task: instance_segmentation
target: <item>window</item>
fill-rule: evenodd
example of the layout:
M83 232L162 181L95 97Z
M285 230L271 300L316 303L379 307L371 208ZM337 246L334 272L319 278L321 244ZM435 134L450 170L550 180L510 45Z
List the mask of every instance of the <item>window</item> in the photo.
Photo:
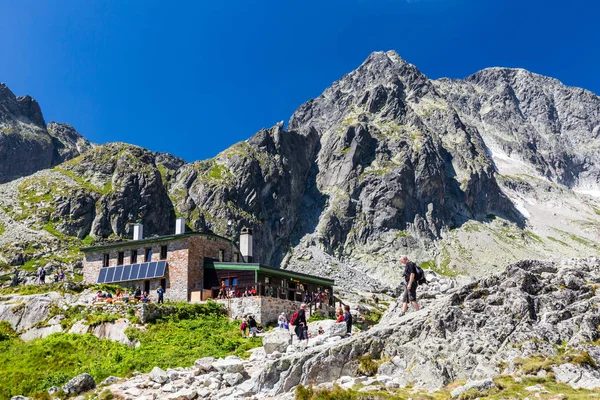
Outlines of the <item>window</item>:
M239 263L240 262L239 253L236 252L234 257L234 261L235 263Z
M161 246L160 258L161 260L165 260L167 257L167 246L165 245L166 246Z
M109 262L110 258L109 254L104 254L103 257L103 267L107 267L109 266Z
M150 262L152 259L152 250L151 248L147 248L146 250L145 248L145 262Z
M220 249L218 255L218 260L221 262L225 261L224 260L224 250Z
M124 252L118 252L118 256L117 265L123 265L124 261Z
M130 264L134 264L137 263L137 254L138 254L137 250L133 250L131 251Z

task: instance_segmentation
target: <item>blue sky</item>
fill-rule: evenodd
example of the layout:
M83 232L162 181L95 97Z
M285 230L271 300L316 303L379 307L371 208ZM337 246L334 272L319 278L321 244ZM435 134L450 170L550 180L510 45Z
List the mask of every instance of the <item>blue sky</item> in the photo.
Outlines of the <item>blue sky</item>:
M94 143L121 141L171 153L190 161L212 157L234 143L246 139L260 129L288 119L300 104L318 95L334 81L357 67L373 51L393 49L431 78L447 77L461 78L490 66L520 67L557 78L564 83L600 93L600 31L597 20L600 6L591 1L433 0L208 1L179 2L103 0L12 1L0 0L0 82L5 82L16 95L30 94L40 102L46 121L68 122Z

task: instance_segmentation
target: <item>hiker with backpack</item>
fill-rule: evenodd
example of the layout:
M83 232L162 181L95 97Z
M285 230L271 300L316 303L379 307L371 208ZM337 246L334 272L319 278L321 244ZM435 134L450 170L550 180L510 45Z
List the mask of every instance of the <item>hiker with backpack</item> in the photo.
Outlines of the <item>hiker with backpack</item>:
M307 305L304 303L302 303L299 310L294 313L289 323L294 326L296 335L298 338L298 340L306 339L306 344L308 344L308 330L306 318L306 309Z
M419 282L424 281L424 271L413 262L409 260L407 256L403 255L400 258L400 262L405 265L404 274L404 278L406 283L406 287L402 296L403 302L402 310L400 315L404 315L408 308L409 301L418 312L419 306L417 302L416 290Z

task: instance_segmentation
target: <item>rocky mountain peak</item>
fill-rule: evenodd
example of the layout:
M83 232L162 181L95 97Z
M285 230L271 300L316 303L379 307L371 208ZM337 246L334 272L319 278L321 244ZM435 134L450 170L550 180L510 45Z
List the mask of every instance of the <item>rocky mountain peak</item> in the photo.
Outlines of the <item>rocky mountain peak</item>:
M4 162L0 163L0 184L20 177L29 175L39 170L53 166L78 155L90 148L91 144L69 125L52 123L47 128L39 103L29 95L17 97L3 82L0 86L0 159Z

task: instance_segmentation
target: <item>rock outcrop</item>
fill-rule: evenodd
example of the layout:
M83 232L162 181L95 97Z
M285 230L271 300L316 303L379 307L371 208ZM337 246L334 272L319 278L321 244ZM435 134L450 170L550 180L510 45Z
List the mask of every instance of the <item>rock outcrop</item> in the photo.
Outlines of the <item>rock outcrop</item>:
M87 151L92 145L69 125L55 123L53 122L46 126L41 109L36 100L29 96L16 97L4 83L0 83L0 184L61 163Z

